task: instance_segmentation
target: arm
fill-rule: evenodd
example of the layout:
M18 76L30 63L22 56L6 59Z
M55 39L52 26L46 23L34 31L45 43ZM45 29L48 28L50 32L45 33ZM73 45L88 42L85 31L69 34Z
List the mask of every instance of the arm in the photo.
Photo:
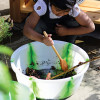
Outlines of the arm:
M45 36L35 31L34 29L40 19L40 17L34 10L31 15L27 18L23 31L23 34L30 39L33 40L41 42L47 45L48 46L50 46L54 44L54 42L53 42L50 34L49 33L48 37L43 37Z
M31 15L28 17L24 26L23 32L25 36L32 40L38 41L41 42L43 41L43 35L40 34L35 31L34 30L34 29L38 22L40 18L40 16L38 16L38 15L34 10Z
M82 11L81 11L79 15L76 17L75 16L76 21L82 26L75 28L68 28L61 26L59 26L56 28L58 35L62 36L69 35L80 35L84 34L89 33L95 30L95 26L91 19L87 16L87 14Z

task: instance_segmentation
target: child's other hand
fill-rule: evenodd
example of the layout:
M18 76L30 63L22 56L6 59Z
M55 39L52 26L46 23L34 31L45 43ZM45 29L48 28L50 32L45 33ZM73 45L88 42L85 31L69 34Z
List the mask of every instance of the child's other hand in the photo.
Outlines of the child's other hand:
M56 33L60 36L64 36L68 34L64 34L67 33L67 28L61 25L57 24L56 23L55 31L56 29Z
M44 44L48 46L50 46L54 45L54 43L51 37L52 35L53 34L48 34L48 37L45 37L44 35L43 42Z

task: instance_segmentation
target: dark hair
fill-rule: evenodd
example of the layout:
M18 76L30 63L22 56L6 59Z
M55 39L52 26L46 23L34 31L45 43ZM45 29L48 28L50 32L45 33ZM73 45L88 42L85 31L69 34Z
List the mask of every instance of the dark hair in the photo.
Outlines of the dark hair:
M54 5L56 7L61 9L62 10L70 9L73 8L74 4L75 6L76 0L50 0L50 5Z

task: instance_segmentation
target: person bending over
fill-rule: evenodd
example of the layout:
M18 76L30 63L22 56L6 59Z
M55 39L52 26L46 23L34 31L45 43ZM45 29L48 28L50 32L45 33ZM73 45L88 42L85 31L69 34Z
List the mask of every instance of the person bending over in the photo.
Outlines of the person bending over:
M32 40L38 41L43 43L48 46L50 46L54 44L54 43L51 36L57 36L61 38L59 39L72 43L74 43L77 35L81 35L84 34L89 33L95 30L95 26L94 24L87 14L81 10L76 2L76 0L37 0L37 1L33 7L34 8L33 11L26 20L26 22L24 26L23 33L25 36ZM43 32L44 31L46 31L48 33L48 37L44 37Z

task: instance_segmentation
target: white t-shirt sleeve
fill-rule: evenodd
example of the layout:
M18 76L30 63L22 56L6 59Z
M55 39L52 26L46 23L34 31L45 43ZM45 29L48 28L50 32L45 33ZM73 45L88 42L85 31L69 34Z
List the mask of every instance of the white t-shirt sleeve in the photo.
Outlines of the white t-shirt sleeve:
M37 14L40 16L44 15L46 13L47 9L46 3L42 0L38 0L33 7Z
M80 12L80 9L78 5L79 4L75 4L73 8L69 11L69 15L75 17L77 17L78 16Z

